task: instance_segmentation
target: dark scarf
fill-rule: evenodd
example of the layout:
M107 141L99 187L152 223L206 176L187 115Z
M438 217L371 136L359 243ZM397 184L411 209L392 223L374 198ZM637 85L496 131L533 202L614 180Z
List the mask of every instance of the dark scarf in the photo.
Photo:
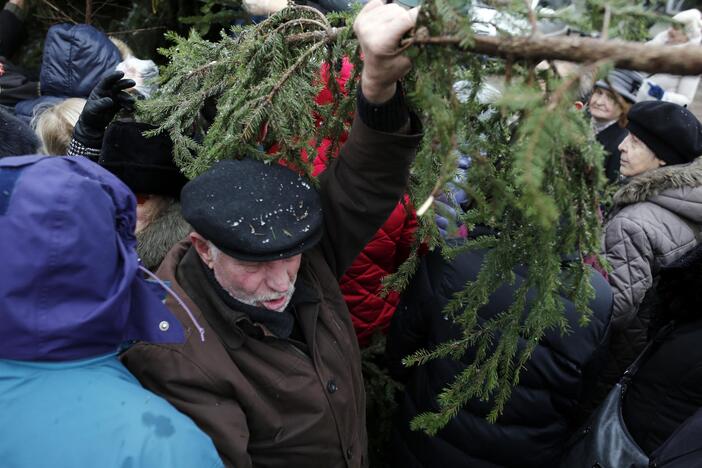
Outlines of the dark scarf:
M272 333L277 337L286 339L289 338L293 329L295 322L294 314L292 313L293 305L292 299L286 308L280 312L267 309L246 304L233 298L219 283L216 279L212 270L210 269L198 258L199 263L212 287L227 306L233 310L240 311L246 314L252 322L262 324ZM234 317L224 313L224 319L235 326Z

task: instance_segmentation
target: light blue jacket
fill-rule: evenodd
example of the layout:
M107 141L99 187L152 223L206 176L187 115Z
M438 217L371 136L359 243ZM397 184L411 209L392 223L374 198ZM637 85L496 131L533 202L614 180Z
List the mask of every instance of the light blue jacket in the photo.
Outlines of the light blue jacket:
M36 362L0 360L0 465L4 468L80 468L84 467L117 468L217 468L224 467L211 440L188 418L163 399L144 389L117 359L116 353L96 358L64 362Z

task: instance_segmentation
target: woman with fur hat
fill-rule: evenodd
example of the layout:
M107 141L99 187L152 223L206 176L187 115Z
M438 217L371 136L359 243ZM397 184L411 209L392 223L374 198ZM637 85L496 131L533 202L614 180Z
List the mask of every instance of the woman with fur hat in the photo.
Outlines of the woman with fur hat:
M684 76L672 75L658 72L647 77L639 92L637 101L652 100L660 100L686 106L690 104L694 99L700 79L700 75ZM648 44L677 46L692 45L700 45L702 38L702 13L696 9L689 9L679 13L672 18L675 23L669 28L655 36Z
M619 177L620 155L618 147L628 133L619 123L627 113L630 107L636 100L636 96L642 83L642 76L636 71L615 69L610 72L606 79L600 80L595 83L594 88L588 103L588 109L592 119L592 125L599 143L604 147L606 154L604 167L606 175L610 182L616 182Z
M678 105L661 101L646 101L633 105L628 114L628 135L620 145L621 157L620 174L627 178L624 186L614 195L613 206L604 229L603 249L611 270L609 277L614 294L610 351L611 358L602 380L614 383L643 347L646 341L646 330L650 317L640 306L646 293L653 284L659 270L673 262L698 245L702 231L702 157L702 124L686 109Z

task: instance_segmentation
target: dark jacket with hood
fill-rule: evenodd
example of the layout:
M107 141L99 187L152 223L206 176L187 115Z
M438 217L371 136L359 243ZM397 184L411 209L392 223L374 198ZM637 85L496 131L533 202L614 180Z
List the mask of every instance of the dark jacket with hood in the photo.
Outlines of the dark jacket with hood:
M519 381L496 424L487 423L486 418L491 408L491 402L471 400L458 413L435 437L429 437L422 432L409 430L409 422L420 413L438 410L437 397L472 360L474 351L470 349L461 361L446 359L433 360L422 366L406 368L400 362L402 358L422 348L430 349L441 343L459 337L461 333L460 327L445 317L442 311L455 292L461 291L467 282L475 280L482 264L486 250L476 250L461 254L448 264L438 250L426 256L405 293L391 324L387 345L391 374L405 383L405 390L400 399L393 437L393 462L397 468L444 467L450 468L539 467L554 466L553 462L560 456L563 444L576 424L571 419L593 379L599 363L598 355L605 347L612 300L610 287L601 275L593 270L590 281L595 290L595 297L590 304L593 312L589 325L581 328L574 304L564 298L564 313L572 331L563 337L558 330L551 330L542 339L522 371ZM512 303L514 293L524 280L527 269L518 268L514 285L503 284L490 296L489 302L478 311L480 321L488 320L508 309Z
M341 155L321 177L321 197L325 231L319 244L303 253L296 285L298 291L291 302L304 342L276 337L264 325L252 321L244 311L233 309L216 291L195 251L187 241L171 249L157 274L171 283L204 328L205 342L193 328L186 329L187 341L181 346L137 345L124 355L124 362L146 387L163 396L189 416L211 436L226 465L238 468L263 467L309 468L363 467L368 465L365 420L365 399L358 344L347 306L338 285L339 278L396 205L406 186L409 168L421 135L400 135L371 130L357 117ZM183 308L169 299L168 305L178 317L186 318Z
M54 103L57 97L87 97L98 82L107 74L114 71L121 60L119 51L106 35L89 25L83 24L74 25L59 24L51 27L46 35L39 78L42 97L19 102L15 108L17 114L24 119L31 119L35 106L47 102Z

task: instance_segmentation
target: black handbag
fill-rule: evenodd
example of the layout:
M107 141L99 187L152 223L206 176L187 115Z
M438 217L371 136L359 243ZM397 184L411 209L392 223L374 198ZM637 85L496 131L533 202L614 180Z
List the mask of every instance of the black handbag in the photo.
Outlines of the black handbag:
M622 414L622 407L624 395L631 380L638 370L642 362L652 351L654 347L672 328L673 324L671 323L659 331L654 339L650 341L632 364L627 369L618 383L614 386L605 399L582 428L570 439L560 465L563 468L645 468L649 466L649 457L636 443L627 429Z

